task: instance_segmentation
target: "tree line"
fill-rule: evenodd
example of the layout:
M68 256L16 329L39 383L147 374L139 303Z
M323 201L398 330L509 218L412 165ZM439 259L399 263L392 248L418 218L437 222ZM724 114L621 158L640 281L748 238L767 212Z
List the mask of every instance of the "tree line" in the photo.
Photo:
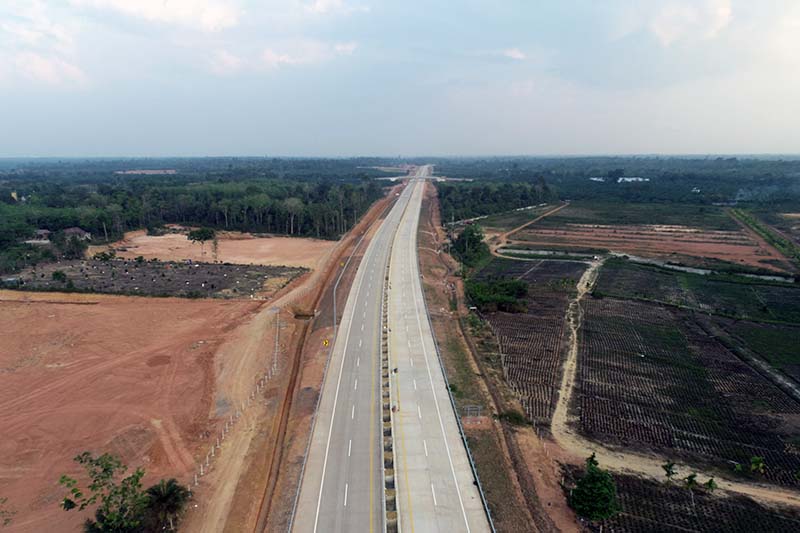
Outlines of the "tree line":
M722 203L753 204L800 203L800 157L742 157L609 156L605 157L521 157L469 158L434 160L437 175L476 181L459 184L467 189L478 183L482 186L489 184L514 183L535 184L545 179L552 195L561 199L578 200L582 199L630 202L682 203L703 204ZM641 182L617 182L620 177L641 177L650 180ZM603 180L589 180L593 177Z
M507 182L497 183L475 182L471 183L437 182L436 184L444 222L459 220L535 205L556 200L557 196L544 179L538 179L533 183L523 183Z
M85 177L64 178L72 175L72 167L68 166L61 173L56 170L22 172L4 181L0 175L0 271L13 271L52 255L41 247L20 244L33 236L36 229L47 229L55 234L66 228L76 226L92 233L93 242L111 241L121 238L125 231L147 228L156 234L165 224L178 224L228 230L335 239L350 229L374 202L383 195L382 183L353 170L345 177L329 178L311 177L283 178L270 171L256 172L251 169L219 169L202 173L137 177L92 172Z

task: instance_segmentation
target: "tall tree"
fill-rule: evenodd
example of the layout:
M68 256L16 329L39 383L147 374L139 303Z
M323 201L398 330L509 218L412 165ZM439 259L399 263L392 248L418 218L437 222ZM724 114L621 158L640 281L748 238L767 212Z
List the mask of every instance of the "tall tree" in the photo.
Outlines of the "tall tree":
M595 455L593 453L586 461L586 469L584 474L577 482L576 486L571 492L568 502L578 515L592 521L600 521L611 517L618 513L620 509L617 496L616 485L612 476L606 471L600 468Z
M193 230L188 233L187 238L194 243L199 242L201 246L201 256L204 255L204 242L215 239L215 231L210 228L198 228L200 229Z

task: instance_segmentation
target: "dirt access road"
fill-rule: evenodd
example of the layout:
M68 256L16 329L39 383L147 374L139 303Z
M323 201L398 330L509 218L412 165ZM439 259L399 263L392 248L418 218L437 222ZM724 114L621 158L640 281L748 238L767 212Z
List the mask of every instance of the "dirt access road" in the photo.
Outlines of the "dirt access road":
M549 216L554 214L568 206L570 202L565 202L560 205L546 212L523 224L508 231L491 237L488 241L491 253L496 256L502 256L496 252L497 250L507 245L508 238L512 235L524 229Z

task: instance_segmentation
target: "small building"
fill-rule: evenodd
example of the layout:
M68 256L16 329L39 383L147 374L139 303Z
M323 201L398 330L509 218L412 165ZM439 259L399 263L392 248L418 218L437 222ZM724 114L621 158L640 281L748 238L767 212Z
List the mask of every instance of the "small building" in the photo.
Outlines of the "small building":
M90 233L78 227L71 227L64 230L63 231L64 236L68 239L74 237L78 238L80 240L88 241L92 238Z

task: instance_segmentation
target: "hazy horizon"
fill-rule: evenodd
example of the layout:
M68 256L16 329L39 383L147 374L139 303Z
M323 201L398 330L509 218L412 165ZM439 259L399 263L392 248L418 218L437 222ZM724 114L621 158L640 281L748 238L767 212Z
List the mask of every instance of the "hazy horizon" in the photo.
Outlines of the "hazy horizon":
M534 5L525 1L409 2L400 4L362 0L140 0L136 2L121 0L9 0L0 7L0 89L5 127L0 135L0 158L319 157L428 157L793 156L800 146L800 5L790 0L655 0L651 2L575 0Z

